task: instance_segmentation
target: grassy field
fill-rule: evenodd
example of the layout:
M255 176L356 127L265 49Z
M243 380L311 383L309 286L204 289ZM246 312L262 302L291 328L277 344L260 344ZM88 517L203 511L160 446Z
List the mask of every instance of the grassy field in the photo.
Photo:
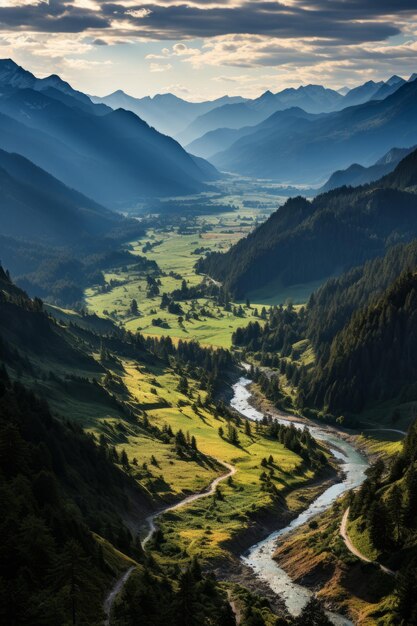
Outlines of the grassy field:
M105 276L107 286L105 292L98 287L87 290L85 299L88 310L96 312L99 316L108 317L132 331L139 331L146 335L169 335L173 338L196 339L202 344L229 347L231 343L231 335L238 326L246 325L249 321L256 318L256 308L260 309L264 303L251 300L251 308L242 307L244 313L239 316L216 305L211 298L202 298L180 302L182 314L173 314L160 308L162 294L181 288L182 279L186 281L188 287L200 284L205 278L196 274L194 266L199 257L207 250L224 251L232 244L250 232L255 223L256 211L243 209L237 213L227 213L216 216L208 216L197 218L188 229L184 228L179 233L179 228L151 231L140 241L131 242L131 251L156 262L161 272L158 276L160 282L158 295L149 298L146 276L128 267L108 272ZM138 313L133 315L130 309L133 298L138 302ZM162 325L152 324L155 319L162 320ZM147 244L146 252L142 251Z
M402 447L402 442L403 436L398 433L393 433L382 430L380 431L362 433L358 438L359 447L364 449L368 454L385 457L389 457L394 455L400 451Z
M255 434L250 438L239 432L240 446L235 446L220 438L217 432L218 422L214 423L208 419L205 426L212 431L200 435L201 449L236 466L237 472L233 477L221 485L218 496L211 496L200 500L180 510L168 513L161 518L158 523L167 542L167 551L161 546L162 553L170 557L174 548L174 553L185 551L204 560L228 556L225 542L229 542L235 535L250 525L250 520L259 512L276 507L278 503L277 497L272 497L270 493L263 491L260 476L263 469L261 463L263 458L273 457L273 482L279 492L283 493L302 485L313 477L313 473L303 469L300 457L293 453L277 442Z
M257 434L252 424L250 437L245 432L244 421L238 427L239 445L231 444L226 437L227 421L206 408L196 405L198 395L203 403L206 395L198 387L198 382L189 378L190 390L186 396L178 391L179 376L168 368L163 371L149 367L139 366L134 361L124 361L122 378L132 402L136 402L139 409L145 410L150 424L160 427L169 426L174 433L180 430L196 438L197 446L201 456L194 460L180 458L173 446L159 441L147 433L124 426L124 440L116 444L118 451L126 450L129 459L139 459L139 468L132 467L132 474L151 492L166 500L203 490L216 476L227 471L219 464L213 463L211 459L233 464L237 471L231 482L223 483L220 490L224 499L220 500L209 497L174 513L169 513L159 521L165 535L175 537L175 545L181 550L187 548L189 553L212 558L226 553L220 545L249 522L249 515L273 505L271 494L261 491L261 460L273 455L273 480L279 492L287 492L313 478L313 473L304 469L301 458L276 441ZM106 420L106 425L117 427L118 420ZM198 518L203 518L207 521L201 526ZM220 426L225 434L222 438L219 434ZM212 532L207 533L207 525L211 526Z

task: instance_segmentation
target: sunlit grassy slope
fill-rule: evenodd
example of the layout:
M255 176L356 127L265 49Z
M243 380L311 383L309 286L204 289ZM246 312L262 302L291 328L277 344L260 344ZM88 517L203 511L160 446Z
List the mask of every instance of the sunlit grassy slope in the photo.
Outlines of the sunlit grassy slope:
M196 461L180 459L174 448L126 424L123 430L123 439L115 445L120 452L123 448L131 459L138 458L139 465L131 470L133 475L151 491L166 499L176 495L203 490L215 476L227 470L219 464L213 463L210 459L233 464L237 469L232 485L226 484L221 487L227 497L224 504L225 514L219 522L228 538L247 520L247 514L271 505L271 495L260 491L261 485L259 478L262 469L261 460L272 455L274 459L274 483L279 491L284 491L301 484L313 476L312 472L304 470L301 458L277 442L257 434L253 424L251 436L246 435L243 422L238 428L240 445L232 445L226 438L219 435L219 426L227 433L227 423L225 419L214 415L212 410L196 405L198 395L204 403L205 393L198 389L198 382L190 379L190 393L186 396L178 391L179 378L172 370L141 366L132 361L123 361L123 381L132 402L136 402L138 409L145 410L150 424L162 428L169 425L175 434L179 429L196 437L198 450L204 455ZM175 514L194 528L194 535L200 541L204 535L194 517L200 510L212 507L212 497ZM177 520L173 525L181 537L183 522ZM107 427L117 428L119 420L105 420ZM148 466L143 470L143 462Z

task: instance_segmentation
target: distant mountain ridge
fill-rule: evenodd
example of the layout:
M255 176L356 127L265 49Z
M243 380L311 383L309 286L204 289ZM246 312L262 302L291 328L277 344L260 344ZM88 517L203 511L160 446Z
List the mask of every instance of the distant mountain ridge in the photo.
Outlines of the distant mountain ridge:
M306 85L295 88L287 88L275 94L268 90L255 99L244 98L239 96L224 96L211 101L195 102L185 100L171 93L158 94L152 97L134 98L120 89L104 97L90 96L92 102L106 104L114 109L121 108L133 111L161 132L166 133L177 138L183 146L191 144L208 133L222 129L233 130L256 125L277 111L295 107L299 107L310 113L322 113L336 111L346 107L361 104L374 98L381 99L393 92L406 81L396 75L385 81L369 81L356 87L337 91L320 85ZM409 80L414 80L412 75Z
M254 132L254 126L245 126L237 129L223 128L211 131L187 145L186 149L191 153L210 160L214 155L227 149L240 139L250 135ZM264 134L268 134L272 126L275 131L279 128L288 130L292 125L297 123L297 120L313 120L317 116L307 113L299 107L292 107L281 111L276 112L256 127L256 130Z
M196 117L225 104L245 102L245 98L238 96L233 97L225 96L211 101L191 102L178 97L170 93L160 94L150 97L136 98L127 94L120 89L104 97L90 96L92 102L106 104L114 109L124 108L135 113L160 132L171 136L175 136L193 121Z
M238 173L242 175L273 179L290 184L305 183L318 183L336 169L343 169L356 162L364 166L370 165L382 154L397 145L412 145L417 143L417 81L403 83L394 93L383 100L371 100L365 104L353 106L334 113L324 114L308 121L303 121L299 128L292 128L288 131L279 125L275 130L272 123L267 136L263 133L263 123L252 128L252 132L239 139L226 149L212 156L210 160L218 169Z
M209 132L222 128L237 129L247 126L255 126L277 111L293 107L298 107L309 113L329 113L364 103L372 99L382 99L392 93L407 81L394 75L385 83L371 81L342 93L319 85L309 85L285 89L275 94L270 91L265 91L259 98L235 105L226 105L215 109L195 119L188 128L177 136L182 145L187 145ZM410 77L410 82L414 77Z
M317 113L328 112L334 109L338 103L343 101L343 96L334 90L317 85L309 85L296 88L288 88L276 94L267 91L256 99L236 104L228 104L208 112L194 120L185 131L178 135L178 140L185 146L208 132L221 128L239 129L245 126L253 126L262 122L270 116L278 111L294 107L298 107L309 113Z
M334 172L326 183L317 192L322 193L344 186L359 186L373 182L393 171L402 159L415 150L417 146L409 148L393 148L387 152L384 156L377 160L374 165L367 167L357 164L353 164L345 170L341 170Z

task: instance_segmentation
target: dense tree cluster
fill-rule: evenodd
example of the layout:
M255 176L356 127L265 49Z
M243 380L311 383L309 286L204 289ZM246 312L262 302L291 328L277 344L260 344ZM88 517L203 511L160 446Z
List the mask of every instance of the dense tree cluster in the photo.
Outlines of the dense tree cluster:
M417 274L404 273L383 296L365 308L356 312L346 326L337 334L332 343L325 366L317 366L309 385L300 390L303 402L317 406L323 406L333 413L344 411L359 412L367 405L394 397L401 393L404 401L417 398L417 388L416 384L417 368L414 355L417 348Z
M417 599L415 591L415 583L417 575L417 421L411 426L404 443L402 452L396 457L387 472L381 460L369 469L367 479L353 496L350 511L350 518L359 520L361 530L367 529L372 544L391 568L399 571L396 580L396 595L397 599L392 623L404 626L417 623Z
M225 592L221 591L215 580L211 575L203 576L197 561L193 560L189 566L175 576L177 585L173 585L169 578L156 575L146 567L140 570L136 570L130 578L117 602L113 612L112 626L136 626L140 624L144 626L199 626L203 624L210 626L235 626L236 622Z
M292 344L302 338L302 331L304 327L305 313L304 307L297 313L291 303L286 306L281 305L271 307L268 313L261 313L261 317L267 321L263 325L258 321L251 322L245 327L238 327L232 336L232 340L233 344L239 347L244 347L252 352L278 352L285 356L289 355Z
M145 341L146 348L153 354L167 363L172 363L179 373L184 374L188 373L189 376L201 381L202 388L206 388L210 391L214 391L221 381L224 380L224 376L229 370L235 366L235 360L230 351L222 348L216 349L201 346L198 342L179 340L176 345L168 335L167 337L147 337ZM187 371L183 371L185 367Z
M307 428L301 429L292 424L288 425L279 423L278 421L270 416L265 415L261 423L264 428L266 435L279 441L288 449L300 456L308 466L317 469L324 467L327 463L327 459L322 449L318 443L312 436Z
M129 490L140 502L145 497L129 478L113 465L105 447L99 447L80 428L70 424L62 424L52 417L46 404L19 384L11 382L3 368L0 372L0 499L2 503L0 559L0 622L7 624L26 625L39 624L51 625L73 623L97 625L102 622L102 598L111 581L113 571L104 560L102 550L89 531L93 530L108 537L123 550L136 558L140 557L140 550L122 523L119 512L127 511Z

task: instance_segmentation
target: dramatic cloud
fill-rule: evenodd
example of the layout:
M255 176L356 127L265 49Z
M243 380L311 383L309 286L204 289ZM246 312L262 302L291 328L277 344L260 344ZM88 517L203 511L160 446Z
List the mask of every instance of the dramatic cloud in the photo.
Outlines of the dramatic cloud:
M393 19L382 19L388 16L412 15L416 13L415 2L404 0L394 2L371 0L321 0L313 3L264 1L228 2L219 3L203 2L180 3L176 2L145 2L139 5L131 1L99 2L92 0L51 0L44 2L25 0L0 0L0 23L3 28L11 27L43 32L80 32L93 29L115 29L135 31L138 36L160 39L178 39L200 37L211 37L228 34L257 34L287 38L314 37L349 43L383 40L401 32Z
M0 0L0 53L33 59L32 69L38 69L37 59L63 60L60 67L69 68L65 60L72 59L74 73L76 56L89 61L122 59L120 51L115 55L114 48L123 44L130 47L130 53L148 77L168 72L172 80L182 84L186 75L187 88L197 84L220 89L222 85L246 86L253 93L267 84L272 88L303 82L326 82L330 85L352 84L363 78L382 78L393 72L411 73L417 70L417 1L410 0L144 0ZM112 75L109 67L109 77L116 81L117 71ZM88 63L78 65L87 71ZM248 77L239 81L239 75Z
M171 69L173 65L169 64L151 63L150 66L150 71L153 72L165 72Z

